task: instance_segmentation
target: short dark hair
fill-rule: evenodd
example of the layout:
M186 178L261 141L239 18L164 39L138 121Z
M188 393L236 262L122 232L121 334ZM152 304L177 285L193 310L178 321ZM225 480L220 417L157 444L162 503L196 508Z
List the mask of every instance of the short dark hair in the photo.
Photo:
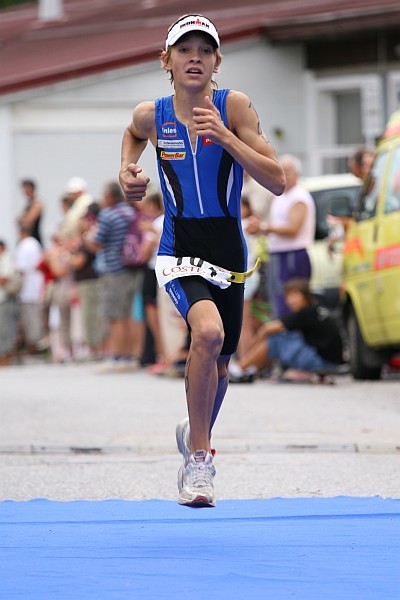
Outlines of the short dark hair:
M6 248L6 243L2 240L0 240L0 249L1 247L4 251Z
M23 186L25 185L29 186L34 190L36 189L36 185L35 181L34 181L30 179L24 179L21 181L21 185Z
M310 305L313 301L313 296L310 289L309 280L305 278L293 278L287 281L284 286L284 293L285 295L291 291L299 291L305 298Z
M111 195L115 202L115 203L119 203L124 201L125 199L122 189L119 183L115 181L112 181L107 184L106 183L105 191L109 194Z
M161 195L159 192L155 192L146 197L148 204L153 206L158 210L162 210L163 206L163 200Z
M92 202L88 207L86 212L83 216L82 218L85 219L91 223L95 223L97 219L98 215L100 211L100 207L99 203L95 202Z
M94 216L95 217L97 217L100 211L100 206L98 202L93 202L88 206L87 210L87 214L90 214Z
M244 194L240 197L241 205L245 207L250 209L251 211L251 204L249 196L248 196Z

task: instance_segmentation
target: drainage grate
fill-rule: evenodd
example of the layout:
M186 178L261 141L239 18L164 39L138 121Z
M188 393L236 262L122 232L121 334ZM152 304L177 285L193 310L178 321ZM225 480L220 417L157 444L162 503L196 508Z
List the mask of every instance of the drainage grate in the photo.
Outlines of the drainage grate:
M303 453L310 454L335 453L392 454L400 454L400 446L393 444L359 444L355 443L343 444L332 443L318 444L242 444L238 443L228 444L221 443L217 450L218 454L240 454L263 453L267 454L288 453ZM0 446L0 455L26 455L89 455L98 456L115 455L170 455L176 453L176 448L172 446L104 446L86 446L50 445L16 445L12 446Z

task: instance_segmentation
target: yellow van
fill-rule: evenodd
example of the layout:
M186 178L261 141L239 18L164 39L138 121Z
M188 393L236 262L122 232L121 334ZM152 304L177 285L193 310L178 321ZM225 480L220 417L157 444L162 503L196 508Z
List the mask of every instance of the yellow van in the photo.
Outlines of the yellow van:
M340 304L340 286L342 278L342 250L340 241L336 243L332 252L328 251L327 239L331 232L331 226L327 218L330 211L330 207L333 202L338 210L343 206L354 207L357 198L361 187L362 181L350 173L345 173L302 178L300 184L309 191L314 201L316 210L316 227L314 243L308 249L312 270L310 286L314 296L325 306L335 312Z
M400 351L400 110L392 115L377 146L373 164L360 192L355 211L349 225L343 250L343 285L342 290L343 314L348 340L350 366L352 374L356 379L379 379L382 367L392 356ZM335 215L334 206L331 211Z

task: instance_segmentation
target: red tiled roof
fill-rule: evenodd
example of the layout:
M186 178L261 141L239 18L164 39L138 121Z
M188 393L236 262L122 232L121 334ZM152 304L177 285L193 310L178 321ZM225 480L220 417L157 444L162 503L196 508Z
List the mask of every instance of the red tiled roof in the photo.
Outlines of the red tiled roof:
M37 4L10 10L0 11L0 94L3 94L150 60L157 60L169 25L182 14L192 11L196 13L196 3L185 0L69 0L64 0L64 17L58 21L49 22L39 21ZM316 0L251 0L245 5L242 0L230 0L228 7L225 0L201 0L201 12L216 22L222 42L253 36L264 36L273 40L287 40L304 39L367 30L394 28L400 26L400 1L396 0Z

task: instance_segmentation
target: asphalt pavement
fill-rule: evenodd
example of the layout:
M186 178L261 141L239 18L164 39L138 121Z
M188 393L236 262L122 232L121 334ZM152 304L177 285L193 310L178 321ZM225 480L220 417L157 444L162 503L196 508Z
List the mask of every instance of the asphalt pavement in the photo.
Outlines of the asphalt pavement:
M183 380L154 376L143 370L134 373L98 375L94 363L56 365L39 363L13 366L0 369L0 500L24 500L46 498L57 500L144 499L174 499L176 495L176 475L181 462L175 444L175 425L186 413ZM338 496L365 496L400 497L400 376L393 376L381 381L355 382L347 375L338 377L335 385L289 384L260 380L250 384L231 384L213 434L213 445L216 449L215 465L217 470L215 482L217 498L327 497Z

